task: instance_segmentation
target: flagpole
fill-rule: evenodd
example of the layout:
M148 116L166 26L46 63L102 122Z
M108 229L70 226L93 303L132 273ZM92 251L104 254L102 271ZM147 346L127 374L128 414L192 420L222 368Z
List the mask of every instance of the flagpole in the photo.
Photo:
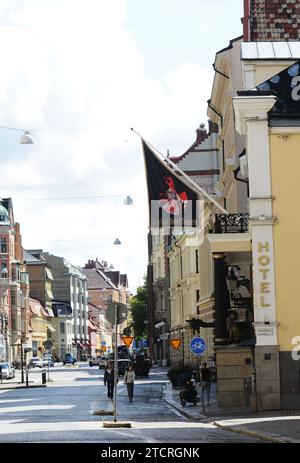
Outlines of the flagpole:
M158 153L168 165L174 169L176 173L181 174L179 175L185 178L185 180L190 184L186 186L192 186L197 192L203 196L204 196L220 210L225 214L228 215L229 213L216 201L204 190L186 174L182 170L178 168L178 166L165 156L156 148L150 143L146 140L133 128L130 129L137 134L147 145Z

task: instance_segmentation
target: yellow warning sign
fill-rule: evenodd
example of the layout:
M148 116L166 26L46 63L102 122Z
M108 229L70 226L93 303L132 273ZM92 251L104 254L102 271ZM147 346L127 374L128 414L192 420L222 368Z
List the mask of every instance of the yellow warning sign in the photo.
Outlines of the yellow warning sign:
M131 347L130 346L134 338L133 336L123 336L122 339L127 347Z
M181 339L171 339L170 342L173 347L177 350L180 346L182 341Z

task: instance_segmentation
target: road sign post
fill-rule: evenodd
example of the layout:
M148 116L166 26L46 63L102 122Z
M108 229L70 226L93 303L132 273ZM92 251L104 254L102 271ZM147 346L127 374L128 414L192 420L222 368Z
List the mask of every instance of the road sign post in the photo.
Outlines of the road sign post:
M196 337L191 340L190 345L190 349L196 356L197 354L197 363L198 377L200 380L201 393L202 409L203 413L205 412L204 395L202 392L202 378L200 373L201 363L201 355L206 349L206 344L204 339L199 337ZM199 359L200 361L200 366L199 363Z
M115 344L114 367L114 387L113 406L113 410L114 422L117 423L117 391L118 369L118 324L122 323L126 320L127 316L127 306L124 304L116 302L109 304L107 311L107 318L111 324L115 324Z
M115 358L114 373L114 422L118 421L117 420L117 389L118 369L118 307L116 303L115 305L115 353L114 360Z

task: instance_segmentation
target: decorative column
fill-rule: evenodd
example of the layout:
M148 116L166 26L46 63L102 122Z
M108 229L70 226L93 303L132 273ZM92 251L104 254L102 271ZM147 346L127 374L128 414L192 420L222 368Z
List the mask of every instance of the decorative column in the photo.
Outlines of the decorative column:
M272 214L272 200L270 162L268 113L276 102L275 96L259 96L255 93L251 94L247 96L241 96L233 99L236 121L236 128L239 133L246 135L246 151L248 163L250 196L249 201L249 215L250 231L252 239L253 296L254 306L254 324L256 337L255 358L256 370L257 406L259 410L280 408L279 359L279 353L277 335L276 302L274 268L273 239L273 227L277 220Z

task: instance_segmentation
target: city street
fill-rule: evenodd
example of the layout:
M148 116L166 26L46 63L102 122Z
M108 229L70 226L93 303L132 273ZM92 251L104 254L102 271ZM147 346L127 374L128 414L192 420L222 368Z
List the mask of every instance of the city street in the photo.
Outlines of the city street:
M168 443L235 442L262 442L253 438L239 435L218 428L211 423L204 423L188 420L163 402L163 394L166 375L159 369L152 369L148 378L136 380L134 399L132 403L128 402L126 388L121 377L118 384L118 421L129 421L133 428L108 429L102 427L102 421L112 421L112 416L105 417L92 415L95 410L112 410L112 402L107 400L103 379L103 370L83 364L77 367L68 367L58 366L50 369L50 380L46 388L0 390L0 442L53 442L82 443L86 442L107 443L127 443L131 442L152 443ZM30 370L30 384L41 384L41 369Z

